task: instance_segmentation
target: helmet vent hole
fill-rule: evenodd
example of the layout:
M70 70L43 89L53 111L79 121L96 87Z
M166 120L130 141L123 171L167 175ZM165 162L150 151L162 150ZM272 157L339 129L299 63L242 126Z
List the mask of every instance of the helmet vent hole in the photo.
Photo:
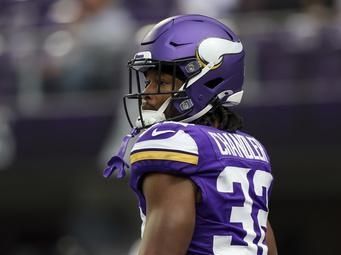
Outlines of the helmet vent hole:
M172 47L177 47L181 45L177 43L176 43L172 41L171 43L170 41L170 45L174 46Z
M177 47L187 45L191 43L177 43L173 41L172 40L169 44L173 46L173 47Z
M223 79L219 77L219 78L214 79L209 81L205 83L205 86L211 89L213 89L220 84L223 80Z

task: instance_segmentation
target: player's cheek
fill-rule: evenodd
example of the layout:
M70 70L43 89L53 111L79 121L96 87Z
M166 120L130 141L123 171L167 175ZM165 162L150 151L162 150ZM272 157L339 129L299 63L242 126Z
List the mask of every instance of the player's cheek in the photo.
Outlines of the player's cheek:
M169 96L170 95L158 95L156 99L158 103L158 107L159 107L166 101Z

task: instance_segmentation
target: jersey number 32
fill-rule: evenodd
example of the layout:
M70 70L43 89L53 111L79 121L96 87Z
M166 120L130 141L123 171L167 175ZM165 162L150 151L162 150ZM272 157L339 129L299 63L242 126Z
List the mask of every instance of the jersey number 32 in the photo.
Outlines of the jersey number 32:
M264 243L265 233L264 229L266 228L268 211L257 209L257 212L253 207L253 199L251 198L251 194L258 196L261 199L266 199L265 204L268 205L268 192L273 178L270 173L260 170L256 170L254 176L250 182L247 175L251 169L238 167L228 166L219 174L217 181L217 188L218 192L229 193L235 192L233 185L235 183L239 183L245 200L242 206L232 206L229 222L234 223L241 223L246 234L243 240L245 244L243 245L236 245L232 244L232 235L220 236L215 235L213 239L213 251L215 255L253 255L258 254L267 255L267 247ZM265 198L262 198L264 188L266 189Z

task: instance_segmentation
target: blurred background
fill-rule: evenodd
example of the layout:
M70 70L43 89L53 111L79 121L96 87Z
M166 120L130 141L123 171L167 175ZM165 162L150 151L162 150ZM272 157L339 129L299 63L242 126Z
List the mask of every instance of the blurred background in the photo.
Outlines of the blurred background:
M276 233L280 254L340 254L339 248L341 204L341 170L339 164L341 133L341 0L188 0L184 1L124 0L0 0L0 255L89 255L130 254L131 248L140 233L140 221L135 197L128 186L128 180L102 179L102 170L111 154L115 153L120 140L129 130L122 108L121 95L126 91L128 74L126 63L133 56L136 44L149 26L168 16L189 13L201 13L217 18L231 27L241 36L246 49L246 93L243 103L235 110L244 116L246 131L259 138L267 147L272 160L275 179L271 204L270 220Z

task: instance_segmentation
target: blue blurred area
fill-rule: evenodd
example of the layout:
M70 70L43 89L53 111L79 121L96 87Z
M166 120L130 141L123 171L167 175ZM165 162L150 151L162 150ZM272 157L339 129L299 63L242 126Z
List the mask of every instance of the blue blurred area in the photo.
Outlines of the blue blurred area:
M242 38L246 49L246 93L244 103L235 110L244 117L246 130L260 139L266 146L272 159L275 180L270 218L277 236L280 254L337 254L337 248L341 195L338 155L340 151L341 133L341 26L339 1L247 1L211 1L209 9L206 1L168 1L164 4L156 1L66 0L0 0L0 7L0 250L0 254L8 255L73 254L126 254L139 235L139 214L134 196L128 186L128 180L104 180L101 171L110 155L115 152L120 139L129 129L123 112L121 95L126 91L128 74L125 63L133 56L137 41L144 33L145 26L173 14L205 11L233 27Z

